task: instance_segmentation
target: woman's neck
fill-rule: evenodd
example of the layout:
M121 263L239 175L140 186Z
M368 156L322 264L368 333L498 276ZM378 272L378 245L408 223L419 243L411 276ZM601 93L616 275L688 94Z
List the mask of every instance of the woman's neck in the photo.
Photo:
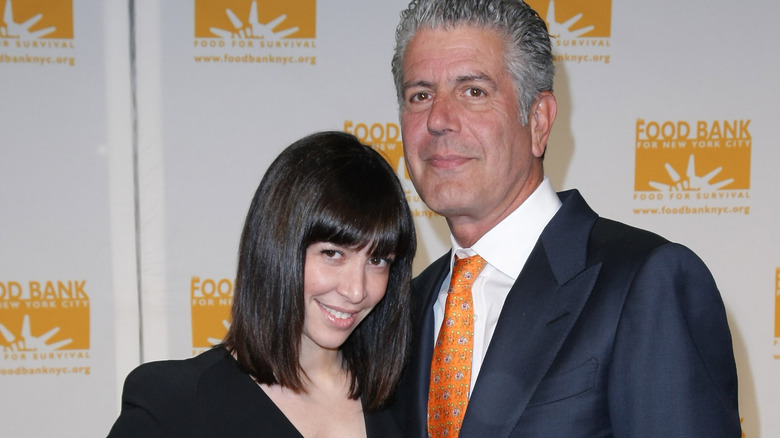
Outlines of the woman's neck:
M302 345L299 357L300 365L304 373L307 384L324 389L329 388L342 387L347 380L348 373L344 366L342 354L340 350L332 350Z

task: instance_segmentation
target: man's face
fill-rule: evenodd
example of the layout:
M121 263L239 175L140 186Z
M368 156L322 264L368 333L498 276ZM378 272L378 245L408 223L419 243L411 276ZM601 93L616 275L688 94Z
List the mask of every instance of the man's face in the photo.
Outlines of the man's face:
M447 30L420 29L408 45L403 61L404 101L401 111L401 121L406 161L411 178L422 198L431 209L447 217L452 227L468 223L488 230L521 204L537 187L543 176L540 151L532 143L533 119L526 126L522 126L513 79L504 64L504 42L494 31L469 26L462 26Z

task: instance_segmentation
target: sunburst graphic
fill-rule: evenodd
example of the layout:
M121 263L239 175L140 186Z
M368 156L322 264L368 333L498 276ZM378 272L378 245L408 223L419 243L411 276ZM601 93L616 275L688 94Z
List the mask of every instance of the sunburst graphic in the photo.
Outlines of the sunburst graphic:
M696 174L694 154L690 154L688 163L684 178L678 173L670 163L666 163L664 167L672 181L671 184L667 184L650 180L648 184L655 189L659 191L715 191L727 186L735 180L731 178L716 182L710 182L723 170L720 166L702 176Z
M14 20L13 13L12 0L6 0L3 16L3 21L4 25L0 27L0 37L11 38L18 38L24 40L29 40L41 38L56 31L56 27L49 27L31 32L30 29L38 23L43 18L43 14L38 14L34 16L22 23L18 23Z
M23 319L20 336L16 336L8 329L4 325L0 324L0 332L9 345L3 347L3 351L21 352L30 351L47 352L54 351L71 343L73 339L67 339L49 344L48 341L59 332L60 327L54 327L42 335L37 337L32 335L30 320L29 315L25 315Z
M223 340L219 338L212 337L208 337L208 342L213 346L220 344ZM225 329L229 330L231 325L229 321L227 320L222 320L222 324Z
M583 14L579 13L571 17L564 22L560 23L556 21L554 0L550 0L546 18L548 25L550 34L558 38L565 39L570 39L577 38L593 30L595 26L587 26L576 29L572 29L581 18L582 18Z
M257 1L253 1L251 7L247 21L247 25L228 7L225 11L234 27L234 31L213 27L209 28L212 33L222 38L244 38L267 39L282 39L300 30L297 26L273 32L287 17L284 13L265 24L259 22Z

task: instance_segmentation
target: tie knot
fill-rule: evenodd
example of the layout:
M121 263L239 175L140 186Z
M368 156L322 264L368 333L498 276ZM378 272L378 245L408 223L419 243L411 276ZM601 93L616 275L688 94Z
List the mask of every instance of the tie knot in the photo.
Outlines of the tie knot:
M460 258L456 257L453 269L450 285L450 293L455 293L469 291L472 284L486 264L486 261L478 255L474 255L466 258Z

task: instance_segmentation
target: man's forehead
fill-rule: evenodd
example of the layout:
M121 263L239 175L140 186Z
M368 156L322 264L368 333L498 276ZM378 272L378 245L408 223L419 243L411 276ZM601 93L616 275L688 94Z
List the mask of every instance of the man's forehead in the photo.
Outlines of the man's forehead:
M496 80L505 68L504 57L504 47L497 34L475 27L464 29L427 29L419 31L410 43L403 59L403 69L405 84L420 81L429 81L435 79L445 79L451 82L478 81Z

